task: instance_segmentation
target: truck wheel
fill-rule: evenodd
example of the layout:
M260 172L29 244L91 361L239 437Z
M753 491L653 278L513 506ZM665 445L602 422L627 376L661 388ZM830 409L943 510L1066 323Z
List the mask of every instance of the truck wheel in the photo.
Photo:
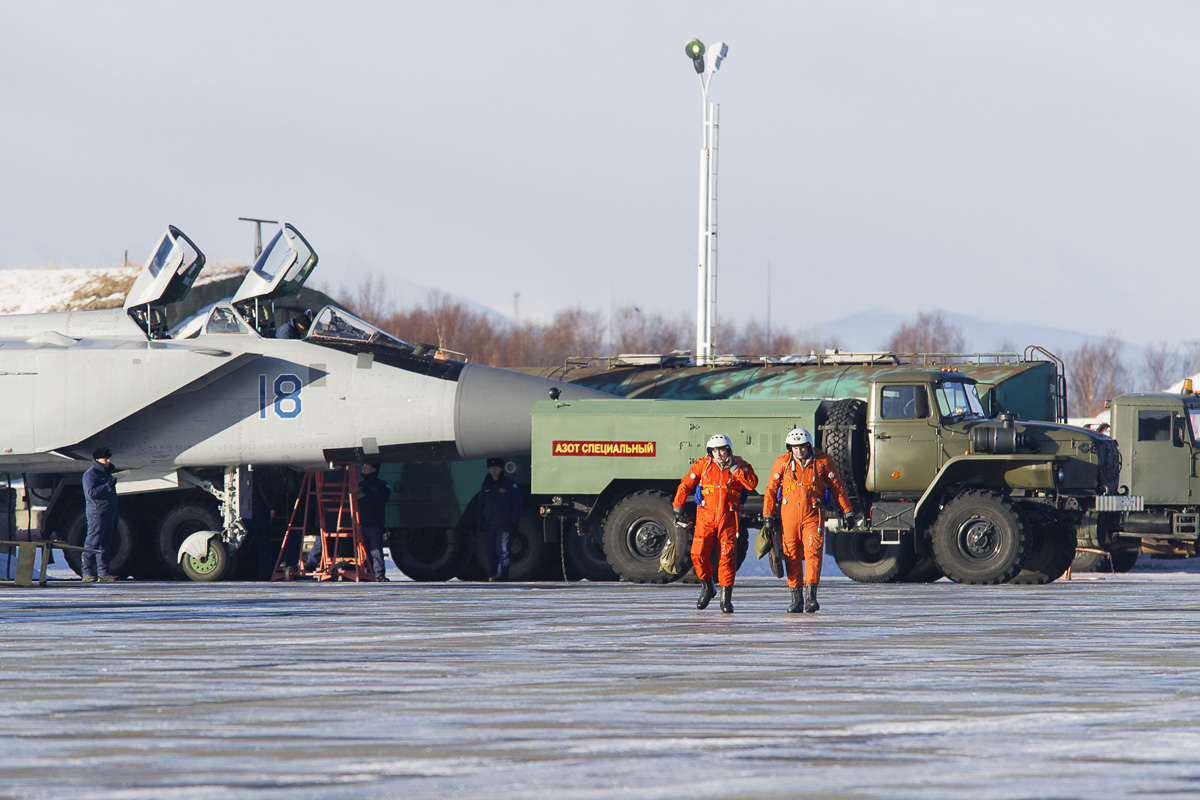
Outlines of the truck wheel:
M198 558L190 554L185 554L180 563L180 569L185 577L195 582L215 582L221 580L233 565L231 555L218 535L209 539L206 552L203 556ZM212 530L202 528L198 530Z
M904 543L884 545L878 532L862 531L835 532L829 536L832 546L832 552L839 569L848 577L860 583L893 583L912 570L916 561L915 553Z
M618 580L618 576L606 558L602 544L589 532L568 531L563 532L563 544L568 571L573 578L595 582L609 582Z
M1140 550L1135 549L1133 550L1115 550L1111 551L1112 566L1113 571L1117 573L1125 573L1131 570L1138 559Z
M997 584L1011 580L1021 569L1029 557L1031 540L1028 528L1009 500L993 493L973 490L948 502L933 524L932 545L939 566L952 581L969 584Z
M911 569L897 579L897 582L908 583L933 583L946 576L938 565L935 556L919 556Z
M1040 585L1055 581L1064 574L1074 559L1077 541L1075 529L1066 525L1046 526L1035 533L1035 544L1033 550L1024 567L1010 582L1015 584Z
M134 538L130 527L123 515L118 514L118 518L109 547L108 559L110 573L124 577L128 576L134 559ZM87 526L85 512L81 510L71 520L66 529L66 542L72 546L82 547L86 538ZM81 552L68 550L62 551L68 565L77 574L81 574L82 568Z
M540 526L527 515L522 517L517 530L513 532L510 541L510 566L507 580L511 582L520 582L541 580L547 577L549 557L553 549L544 540ZM477 533L472 566L464 572L466 580L485 580L488 576L487 537L483 531Z
M216 512L208 507L195 503L188 503L176 506L163 515L156 527L157 553L165 578L178 578L189 577L179 558L179 548L187 537L199 531L222 531L222 525Z
M667 541L667 534L675 524L671 501L666 494L654 491L645 491L628 495L615 504L605 517L603 525L603 549L609 563L622 580L637 583L668 583L678 578L660 571L659 560L661 552Z
M429 582L446 581L453 577L463 568L473 552L474 537L470 531L455 529L399 529L391 534L389 548L393 560L400 571L415 581Z

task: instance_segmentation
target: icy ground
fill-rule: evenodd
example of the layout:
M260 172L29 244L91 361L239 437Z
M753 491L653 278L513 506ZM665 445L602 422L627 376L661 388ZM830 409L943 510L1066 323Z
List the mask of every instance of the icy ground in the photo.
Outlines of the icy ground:
M0 589L0 798L186 798L676 798L1072 798L1200 795L1200 637L1196 599L1200 574L1180 571L1145 570L1046 586L862 585L834 577L820 587L821 612L788 616L786 589L776 579L740 578L732 615L693 609L695 587L612 584L135 584Z

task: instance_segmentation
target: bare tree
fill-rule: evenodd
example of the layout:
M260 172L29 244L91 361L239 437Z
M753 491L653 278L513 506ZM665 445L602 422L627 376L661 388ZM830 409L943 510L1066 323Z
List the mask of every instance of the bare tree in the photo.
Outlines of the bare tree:
M1108 400L1126 390L1126 371L1120 360L1120 342L1111 334L1099 342L1088 342L1068 354L1064 360L1068 371L1068 382L1074 415L1092 417L1100 413Z
M613 317L612 343L616 354L627 353L665 353L680 349L691 349L691 341L694 331L683 316L671 320L656 312L646 313L636 306L629 305L615 309Z
M1191 377L1200 372L1200 342L1195 341L1183 342L1179 359L1179 368L1182 377Z
M939 353L962 352L966 346L961 328L957 324L947 321L941 311L919 313L914 322L902 324L894 333L885 345L885 349L895 353Z
M1175 381L1181 359L1175 351L1169 348L1164 341L1146 348L1141 378L1141 388L1151 391L1160 391Z

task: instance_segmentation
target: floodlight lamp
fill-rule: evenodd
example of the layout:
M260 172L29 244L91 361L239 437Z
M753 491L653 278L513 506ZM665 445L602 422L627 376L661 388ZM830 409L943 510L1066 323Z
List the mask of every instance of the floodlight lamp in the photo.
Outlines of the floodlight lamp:
M692 60L695 69L698 74L704 73L705 65L704 57L706 49L704 43L697 39L691 39L685 46L685 54Z
M711 73L715 73L718 69L723 59L727 56L728 50L728 46L723 42L718 42L712 47L708 49L705 58L707 70Z

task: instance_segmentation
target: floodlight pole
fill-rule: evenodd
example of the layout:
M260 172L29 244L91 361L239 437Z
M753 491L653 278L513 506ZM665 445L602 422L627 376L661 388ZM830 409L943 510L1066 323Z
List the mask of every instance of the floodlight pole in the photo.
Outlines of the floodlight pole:
M279 224L276 221L252 218L238 217L239 221L246 221L255 223L254 258L256 261L262 252L261 229L261 225L265 223L268 224Z
M727 47L720 42L707 52L707 59L700 61L706 54L706 49L697 39L689 43L687 52L696 64L701 91L702 107L702 146L700 156L700 168L697 253L698 257L697 286L697 318L695 364L711 363L715 355L715 336L717 293L717 216L716 212L717 166L717 147L719 123L719 107L714 107L708 100L709 83L727 52ZM692 44L699 44L698 53L692 50Z

